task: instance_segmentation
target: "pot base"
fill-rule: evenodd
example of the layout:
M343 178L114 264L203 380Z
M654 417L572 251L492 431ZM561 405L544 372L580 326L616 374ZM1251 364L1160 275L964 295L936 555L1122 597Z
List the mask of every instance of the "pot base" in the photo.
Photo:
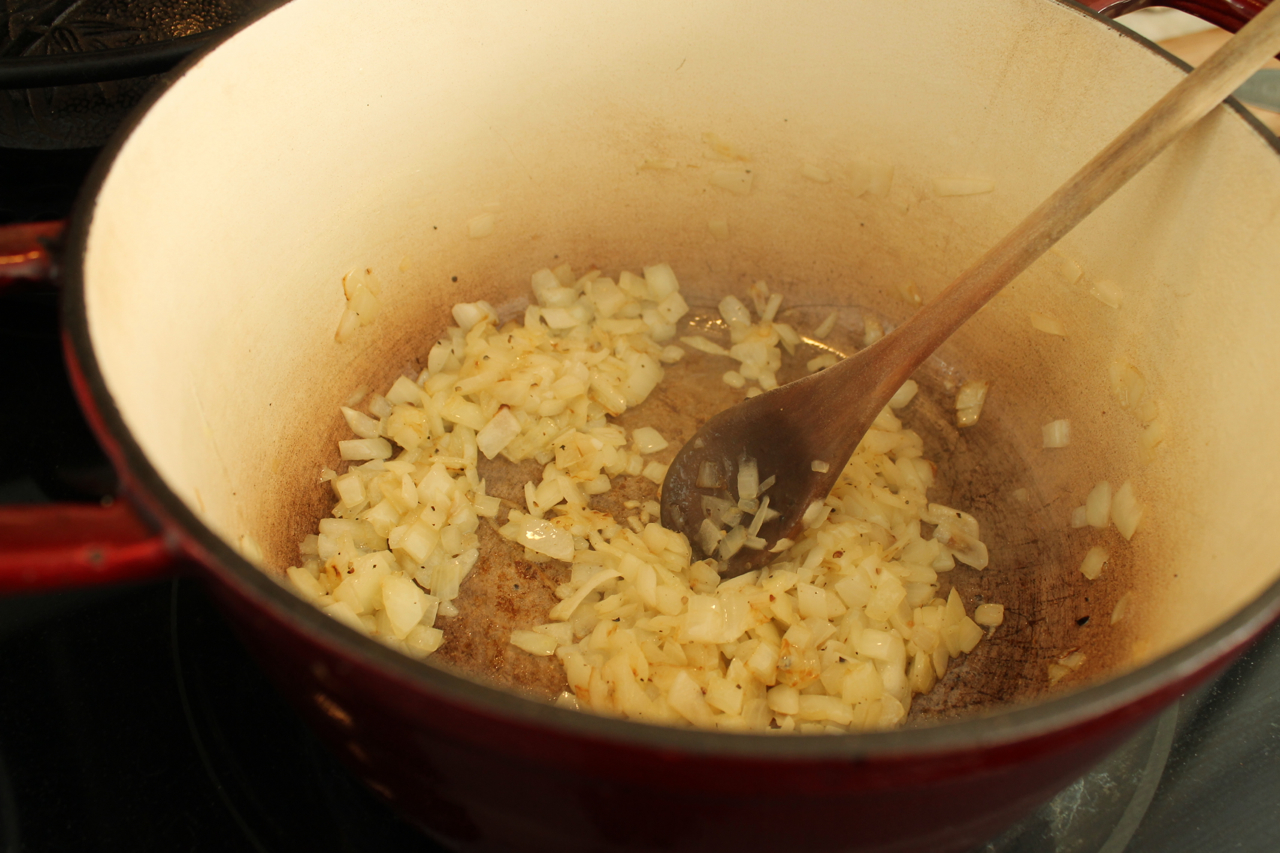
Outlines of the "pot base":
M185 697L186 722L209 777L249 838L263 850L288 849L304 838L309 848L322 852L336 837L351 851L446 850L427 841L349 772L298 720L247 658L196 584L180 581L171 600L175 677ZM1026 819L974 853L1030 853L1046 849L1062 853L1115 853L1122 850L1140 823L1162 777L1173 740L1179 705L1174 705L1104 761Z

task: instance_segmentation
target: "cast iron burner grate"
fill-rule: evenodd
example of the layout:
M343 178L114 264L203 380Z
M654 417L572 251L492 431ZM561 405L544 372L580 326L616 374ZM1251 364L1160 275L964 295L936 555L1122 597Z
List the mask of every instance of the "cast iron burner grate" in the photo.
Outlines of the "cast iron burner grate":
M255 850L368 851L429 853L444 850L401 821L390 808L342 767L296 717L252 663L194 583L174 582L171 595L171 631L173 671L191 738L210 781L234 822Z

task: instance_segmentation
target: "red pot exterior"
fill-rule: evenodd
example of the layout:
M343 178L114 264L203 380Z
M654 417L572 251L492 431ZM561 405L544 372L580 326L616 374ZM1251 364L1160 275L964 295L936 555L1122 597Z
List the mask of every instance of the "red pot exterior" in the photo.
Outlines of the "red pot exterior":
M295 625L270 616L230 585L214 582L212 590L241 635L287 698L352 770L412 822L458 849L472 851L774 851L778 850L948 853L970 849L1007 828L1089 769L1176 697L1222 670L1239 649L1137 701L1075 725L1023 740L930 754L805 760L712 756L629 745L513 721L438 696L335 647L321 646Z
M1082 0L1084 5L1108 17L1115 17L1148 7L1167 7L1198 17L1214 25L1233 32L1237 31L1267 5L1268 0Z

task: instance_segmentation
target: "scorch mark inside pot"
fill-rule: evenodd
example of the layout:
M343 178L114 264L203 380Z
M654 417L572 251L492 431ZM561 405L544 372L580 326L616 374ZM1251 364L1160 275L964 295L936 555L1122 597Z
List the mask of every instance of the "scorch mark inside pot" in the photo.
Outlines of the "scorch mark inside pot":
M796 351L781 360L758 354L738 363L699 343L673 352L673 338L696 336L729 345L725 319L738 326L733 342L779 347L777 331L737 301L686 312L670 271L637 276L575 278L563 268L534 277L542 308L501 327L483 303L455 308L461 327L433 351L418 384L402 378L387 395L370 397L369 415L346 415L359 437L344 448L352 470L331 474L341 518L304 543L304 565L288 571L296 587L350 625L415 655L520 690L579 706L651 720L745 728L750 724L811 730L893 724L908 706L916 716L950 714L968 707L1019 698L1062 646L1042 642L1044 600L1062 591L1031 574L1056 548L1031 532L1046 529L1018 457L989 451L1000 442L998 419L962 432L953 423L955 373L936 363L918 377L926 390L900 412L939 464L930 496L935 503L972 509L992 543L992 572L963 568L938 576L955 564L918 490L933 476L913 433L899 433L890 413L877 436L886 453L851 461L866 474L862 495L834 501L833 519L858 527L847 544L825 529L743 584L725 584L653 529L661 469L706 417L742 399L744 379L787 382L831 352L847 351L874 331L856 307L786 306L775 318ZM597 386L592 373L552 370L541 378L563 392L537 401L492 364L532 359L530 329L551 352L575 349L581 362L623 354L632 369ZM1004 623L974 650L980 631L964 613L993 600L1005 604ZM582 465L594 429L613 430L610 460ZM668 445L643 455L631 439L640 427L656 427ZM780 311L778 295L752 290L758 316ZM505 450L522 462L476 454L476 437L487 451ZM833 334L823 343L793 334L815 329ZM652 372L660 360L667 376L653 388ZM972 650L960 667L946 663L963 649ZM583 417L555 420L577 404ZM530 444L531 423L546 433ZM449 474L464 471L449 493ZM583 602L569 614L563 600Z

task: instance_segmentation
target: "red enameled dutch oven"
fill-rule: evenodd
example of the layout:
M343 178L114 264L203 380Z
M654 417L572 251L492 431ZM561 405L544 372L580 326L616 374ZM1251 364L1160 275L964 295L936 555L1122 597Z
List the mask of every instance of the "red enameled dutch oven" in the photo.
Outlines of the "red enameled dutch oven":
M952 573L963 595L1006 603L1007 622L947 678L948 697L921 703L906 730L832 737L748 736L653 727L570 712L401 656L327 618L276 580L326 497L315 476L342 424L336 407L359 385L385 386L441 333L457 300L516 306L532 271L560 260L612 270L667 260L703 304L764 277L797 306L854 305L898 321L910 310L899 285L934 293L1185 73L1174 60L1083 7L1055 0L770 3L704 2L353 2L294 0L190 63L135 116L98 163L67 234L64 262L66 344L76 390L124 485L113 507L5 510L0 577L6 590L149 576L187 565L201 575L266 671L355 772L425 830L464 850L962 851L992 836L1078 776L1177 695L1219 671L1280 612L1280 446L1271 438L1280 413L1280 158L1276 140L1233 103L1214 112L950 341L939 363L992 384L981 422L943 448L994 555L987 571ZM1072 512L1100 480L1131 484L1145 511L1134 538L1070 524ZM382 315L348 343L335 342L346 272L373 268L384 282ZM724 164L702 138L710 131L750 156L751 192L728 194L709 180ZM1143 414L1119 405L1108 378L1117 363L1142 376ZM1191 4L1212 19L1237 26L1257 2ZM1071 446L1042 450L1041 425L1070 418ZM1085 580L1078 566L1094 544L1112 554L1101 579ZM1046 667L1077 649L1086 665L1052 686ZM1065 338L1032 329L1031 311L1059 318ZM940 194L949 176L989 192ZM267 572L241 556L246 541L259 543ZM492 233L472 237L467 223L491 214Z

